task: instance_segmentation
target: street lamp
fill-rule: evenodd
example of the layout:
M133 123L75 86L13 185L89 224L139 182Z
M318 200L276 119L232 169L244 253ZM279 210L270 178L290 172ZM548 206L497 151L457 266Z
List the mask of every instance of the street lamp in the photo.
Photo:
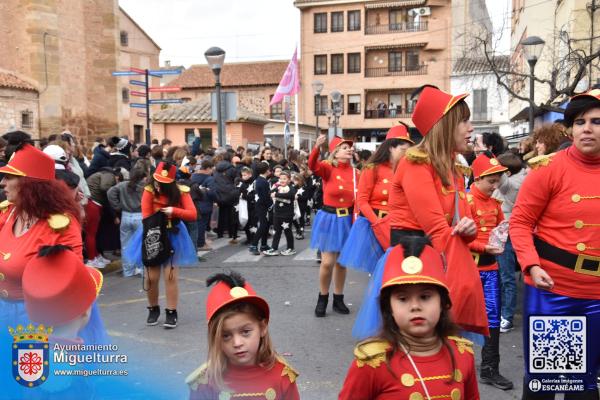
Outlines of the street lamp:
M337 126L338 122L341 112L340 102L342 94L337 90L333 90L330 94L332 102L333 107L332 111L333 119L333 134L329 135L329 142L337 135Z
M312 87L315 100L316 113L315 111L316 117L316 137L318 137L320 133L319 124L319 115L321 111L321 100L320 95L324 87L324 84L320 81L313 81L311 87L312 85Z
M525 56L530 67L530 94L529 117L529 133L532 134L534 127L534 109L535 105L534 90L534 72L535 66L542 52L545 42L540 38L536 36L529 36L521 42Z
M217 117L218 139L218 146L223 148L226 144L225 130L224 128L222 119L221 98L221 88L220 75L222 67L224 63L225 55L225 51L218 47L211 47L204 53L205 57L215 76L216 84L215 82L217 102Z

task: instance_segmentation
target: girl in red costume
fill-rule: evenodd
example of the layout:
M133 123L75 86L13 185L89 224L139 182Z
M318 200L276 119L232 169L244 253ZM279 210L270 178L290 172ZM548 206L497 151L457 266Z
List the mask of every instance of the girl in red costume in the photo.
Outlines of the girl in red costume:
M370 158L362 170L358 186L357 204L360 214L352 226L349 236L341 252L338 262L342 266L372 273L378 260L384 253L370 226L388 214L388 198L392 183L395 168L407 149L414 143L410 138L406 124L401 124L390 129L386 136L386 140L380 145L375 153Z
M216 283L210 291L206 303L206 315L208 323L208 361L188 376L186 382L190 387L190 400L208 400L238 398L256 398L276 400L299 400L299 393L295 382L298 375L274 349L268 332L269 306L239 274L234 272L230 274L216 274L207 279L207 286Z
M401 246L394 247L389 253L385 265L377 310L383 319L382 329L377 336L359 343L354 350L355 359L351 365L339 397L340 400L436 399L441 398L475 400L479 398L472 345L470 341L454 336L457 329L450 316L451 303L441 255L431 247L428 238L404 237Z
M324 317L328 302L330 284L333 276L334 283L333 310L341 314L349 314L349 310L343 302L343 293L346 274L346 269L337 263L338 256L343 247L351 228L353 209L358 178L358 171L352 166L351 161L353 153L353 142L335 136L329 144L329 158L325 161L319 161L320 148L327 140L326 136L322 134L317 140L314 148L309 156L308 165L314 174L322 178L323 184L323 205L316 215L313 224L310 247L321 251L321 260L319 276L320 288L315 314L318 317Z
M373 228L383 248L396 245L404 236L430 236L435 250L444 253L447 264L448 283L453 304L453 318L464 330L488 335L488 325L482 288L478 272L467 245L476 238L477 228L472 218L466 197L464 182L465 167L456 162L456 154L466 151L473 129L470 120L470 111L464 100L467 94L454 96L428 85L422 90L412 116L413 123L423 136L423 140L416 146L409 149L396 170L389 199L390 214L375 224ZM355 325L355 337L370 336L380 323L368 308L372 306L373 301L368 301L378 296L376 291L370 290L360 312L371 322L367 324L359 317ZM373 286L377 287L381 276L378 265L373 276ZM483 342L482 337L474 336L479 342ZM385 256L378 263L383 265Z

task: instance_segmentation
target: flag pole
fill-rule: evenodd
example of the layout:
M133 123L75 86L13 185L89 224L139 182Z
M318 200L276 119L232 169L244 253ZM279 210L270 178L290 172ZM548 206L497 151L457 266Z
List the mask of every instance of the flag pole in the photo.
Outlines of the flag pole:
M295 104L295 124L294 143L294 147L295 151L300 149L300 137L299 132L298 111L299 107L298 100L298 94L296 93L294 98Z

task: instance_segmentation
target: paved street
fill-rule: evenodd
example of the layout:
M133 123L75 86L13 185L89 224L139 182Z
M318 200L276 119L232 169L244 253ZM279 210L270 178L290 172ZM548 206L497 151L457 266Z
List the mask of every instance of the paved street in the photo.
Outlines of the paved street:
M333 313L329 305L327 317L320 319L314 317L314 307L316 303L318 270L314 252L308 248L308 239L296 242L297 255L286 257L251 256L244 245L229 245L226 238L217 240L213 243L214 250L204 255L206 261L199 264L199 268L181 270L180 287L179 324L176 329L168 331L161 326L146 327L146 298L140 277L123 278L118 269L106 275L100 302L104 320L109 332L120 349L130 354L129 371L159 371L164 384L168 385L175 398L186 398L187 390L184 380L187 374L205 361L207 345L204 303L207 293L204 280L215 272L232 269L243 273L261 295L267 299L271 308L271 319L269 327L277 351L284 355L300 374L298 384L302 400L336 399L351 360L354 342L350 332L368 280L366 275L352 271L348 274L346 300L352 311L351 315L345 316ZM505 392L480 384L481 399L520 399L522 372L521 338L520 330L501 335L501 372L515 383L515 389ZM161 325L164 315L164 298L161 299ZM521 326L520 318L516 323Z

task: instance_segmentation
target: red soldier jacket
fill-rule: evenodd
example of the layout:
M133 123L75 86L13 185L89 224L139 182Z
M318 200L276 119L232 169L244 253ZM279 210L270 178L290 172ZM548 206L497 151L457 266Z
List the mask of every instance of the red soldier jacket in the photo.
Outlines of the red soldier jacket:
M467 203L463 176L451 180L451 186L444 186L430 162L428 155L413 148L408 150L405 157L400 161L394 176L389 201L390 214L388 216L392 228L415 230L422 230L431 237L433 246L437 251L444 251L452 230L451 226L455 212L455 200L457 190L459 202L458 206L460 217L471 217L470 208ZM475 239L475 235L471 237L461 237L466 243ZM469 168L457 166L461 171Z
M176 218L187 221L194 221L197 217L197 211L190 194L190 190L189 186L177 185L181 193L181 201L179 206L172 206L173 210L171 218ZM142 213L142 217L145 218L153 214L162 208L169 207L168 198L163 195L156 195L152 185L147 185L142 196L141 205Z
M0 206L0 299L23 300L22 285L22 277L25 266L32 257L36 257L41 246L62 244L71 247L74 253L82 257L82 247L81 226L74 217L62 214L53 215L46 220L40 220L33 224L29 230L19 237L14 236L13 229L15 220L14 211L14 206L5 201Z
M319 161L319 156L320 150L316 146L311 152L308 161L308 167L312 170L314 174L322 178L323 184L323 204L327 206L338 208L349 208L353 206L354 202L354 187L358 184L359 176L359 172L352 166L350 162L345 163L339 162L336 167L328 161Z
M391 345L387 341L377 340L360 343L354 350L355 359L350 367L342 389L339 395L339 400L385 400L408 399L423 399L427 398L420 379L410 361L401 350L390 356ZM412 356L431 398L440 398L471 400L477 400L479 397L472 345L470 341L456 337L449 337L448 341L455 360L455 367L453 371L449 351L444 345L437 354L430 356Z
M357 203L359 209L362 215L369 220L372 224L376 222L378 218L384 217L389 209L388 204L388 200L394 173L389 162L385 162L377 165L371 164L367 164L362 170L358 186ZM373 210L381 211L377 214Z
M600 299L600 198L600 170L597 161L586 164L586 158L573 146L552 155L538 157L530 161L532 170L526 178L519 192L510 222L510 236L519 262L524 272L525 283L534 285L527 269L534 265L540 265L550 276L554 282L554 286L550 291L557 294L577 298ZM563 260L553 259L548 253L545 258L534 242L534 237L564 252Z
M486 254L485 248L488 243L491 231L504 220L504 215L501 206L502 202L484 194L473 184L470 192L467 196L468 203L471 209L471 213L478 228L477 236L475 241L469 243L469 247L474 254L477 263L479 255ZM498 270L497 261L492 264L484 266L478 266L478 270Z
M269 370L259 366L244 367L228 366L223 377L228 390L220 390L209 383L206 375L207 364L203 365L189 375L186 381L190 388L190 400L208 400L238 398L250 400L296 400L300 398L295 381L298 375L287 363L283 358L279 357L274 366Z

